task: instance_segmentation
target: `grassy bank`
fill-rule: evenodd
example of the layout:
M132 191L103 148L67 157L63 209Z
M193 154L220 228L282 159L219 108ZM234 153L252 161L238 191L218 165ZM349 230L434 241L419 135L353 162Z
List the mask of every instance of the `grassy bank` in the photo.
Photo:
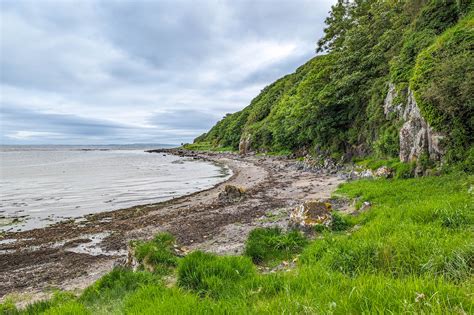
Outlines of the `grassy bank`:
M474 176L464 174L410 179L364 180L348 183L338 189L337 194L357 198L359 203L370 200L372 207L356 216L346 217L338 216L338 225L320 230L314 240L306 240L301 234L294 232L285 233L277 229L255 231L250 235L244 256L232 257L221 257L196 251L183 258L170 257L171 238L161 236L152 241L155 245L138 244L140 258L158 266L154 272L144 271L133 272L125 269L116 269L87 289L78 297L62 292L57 293L52 300L36 303L19 313L9 301L0 306L0 313L13 314L22 313L39 314L126 314L275 313L333 313L337 314L391 312L460 313L474 313L473 295L474 239L473 233L474 211ZM261 267L278 265L279 261L285 261L280 271L265 273ZM287 265L286 261L296 261L295 265Z

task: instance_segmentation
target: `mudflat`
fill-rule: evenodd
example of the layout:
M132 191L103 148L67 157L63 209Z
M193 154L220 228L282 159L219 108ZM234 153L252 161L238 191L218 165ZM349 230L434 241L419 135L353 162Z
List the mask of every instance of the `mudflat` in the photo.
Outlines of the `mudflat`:
M0 298L13 293L19 293L29 297L33 300L48 296L53 288L69 290L83 289L113 268L114 263L127 255L127 244L133 239L150 239L158 232L167 231L176 236L179 245L190 250L198 249L221 254L241 254L247 234L256 227L277 225L286 226L290 211L305 200L330 198L331 193L343 180L335 174L316 173L299 170L296 161L277 157L259 156L241 156L229 153L200 153L170 149L157 150L153 153L168 153L225 164L233 170L233 177L209 189L160 203L137 206L125 209L88 215L81 220L63 222L44 228L19 232L10 232L0 235ZM224 202L217 197L226 185L233 185L245 189L243 199L233 202Z

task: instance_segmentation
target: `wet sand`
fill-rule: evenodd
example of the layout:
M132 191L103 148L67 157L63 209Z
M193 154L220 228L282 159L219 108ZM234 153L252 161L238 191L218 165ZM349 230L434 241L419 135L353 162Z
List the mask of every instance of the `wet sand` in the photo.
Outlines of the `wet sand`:
M230 179L210 189L160 203L89 215L78 221L64 222L45 228L19 232L9 232L0 235L0 297L20 293L25 301L47 297L54 288L70 290L83 289L113 268L114 262L125 256L128 242L134 239L150 239L158 232L167 231L175 235L180 246L184 246L192 250L198 249L223 254L238 254L242 252L244 242L249 232L255 227L280 225L286 227L289 211L306 199L326 199L343 180L334 174L315 173L298 170L295 161L278 158L253 156L243 157L234 154L222 153L198 153L173 150L166 152L226 164L232 169L233 175ZM243 200L230 204L219 201L218 195L228 183L247 189Z

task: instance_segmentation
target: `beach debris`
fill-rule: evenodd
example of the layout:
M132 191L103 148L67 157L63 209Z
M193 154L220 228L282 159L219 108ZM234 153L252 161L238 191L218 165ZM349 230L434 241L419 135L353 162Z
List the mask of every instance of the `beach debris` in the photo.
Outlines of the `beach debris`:
M331 213L332 207L330 203L318 200L311 200L305 202L294 209L290 214L290 221L289 223L290 227L302 229L304 230L313 228L314 226L321 225L328 227L332 221L332 217Z
M234 202L239 201L244 197L245 193L245 189L241 187L239 187L232 185L227 185L224 187L224 191L220 192L218 196L219 201L224 202Z

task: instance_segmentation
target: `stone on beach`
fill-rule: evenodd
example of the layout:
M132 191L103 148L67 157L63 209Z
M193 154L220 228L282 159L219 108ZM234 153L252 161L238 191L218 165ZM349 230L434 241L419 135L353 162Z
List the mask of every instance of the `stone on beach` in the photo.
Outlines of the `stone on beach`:
M294 209L290 214L290 226L292 227L306 229L311 228L317 225L322 225L327 226L331 223L332 217L331 213L332 207L330 203L317 200L311 200L305 202Z
M220 192L218 196L218 199L223 202L233 202L238 201L245 196L245 189L241 187L239 187L232 185L227 185L224 187L224 191Z

